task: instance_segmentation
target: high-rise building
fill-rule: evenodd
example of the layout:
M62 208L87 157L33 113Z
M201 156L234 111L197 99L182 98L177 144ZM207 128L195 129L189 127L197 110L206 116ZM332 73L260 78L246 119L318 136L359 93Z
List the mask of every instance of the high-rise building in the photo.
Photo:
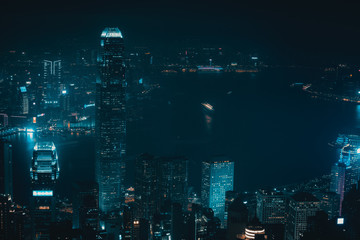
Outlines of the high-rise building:
M73 191L73 229L81 229L84 231L95 231L99 230L99 207L98 200L99 202L98 189L98 184L94 182L78 182L74 184Z
M236 236L241 236L245 234L245 229L248 223L248 210L246 206L240 197L237 197L229 206L227 210L228 210L227 231L227 239L236 239Z
M259 189L257 192L257 216L262 224L284 224L286 215L286 199L285 195L281 192L273 190Z
M30 169L30 173L32 184L32 195L30 203L31 216L33 225L33 239L48 239L50 236L50 226L55 216L55 196L54 192L60 169L59 166L56 148L53 142L39 142L35 144L33 152L32 164Z
M0 194L0 240L20 240L25 239L24 225L27 215L23 208L13 202L11 196L8 194Z
M285 228L285 232L286 240L299 240L307 229L307 225L308 217L315 216L316 212L320 210L320 204L319 200L309 193L299 192L292 196L289 201L288 217Z
M346 135L340 134L337 140L333 145L337 147L340 154L338 163L343 163L346 167L345 182L344 191L346 192L350 190L354 184L357 185L360 178L360 136L356 135Z
M184 208L186 208L187 202L188 173L188 163L187 158L180 156L178 157L160 157L158 161L159 161L160 165L160 173L161 193L163 200L169 200L174 203L179 203Z
M334 164L331 171L331 175L330 192L335 192L333 193L339 194L339 205L338 210L340 216L342 212L342 202L344 198L345 186L345 178L346 166L344 163L338 162Z
M12 159L12 147L11 143L4 140L0 139L0 193L4 194L8 194L13 197L13 178L12 174L13 170Z
M225 194L225 202L224 219L224 228L227 228L228 218L228 210L230 205L239 197L239 193L238 193L234 191L227 191Z
M321 191L313 193L316 198L320 200L320 209L327 213L328 217L328 219L333 219L339 216L340 199L340 195L334 192L325 192Z
M20 96L19 94L20 100L19 98L20 106L20 114L24 114L25 115L29 113L29 99L26 86L21 86L20 89Z
M118 28L105 28L101 35L101 42L100 40L101 50L98 60L99 68L99 77L96 83L96 176L99 187L99 205L101 211L106 212L120 208L121 203L124 195L124 185L126 142L125 93L126 85L125 74L124 51L124 42L122 34Z
M52 107L58 107L59 105L60 90L62 66L62 61L60 60L51 61L49 60L44 60L43 64L44 74L43 72L44 84L44 98L45 108Z
M147 154L143 154L136 159L136 178L135 187L136 203L139 207L137 217L149 219L156 213L160 213L160 208L164 205L165 201L170 201L174 203L179 203L184 208L186 207L187 199L187 184L188 178L187 159L184 157L155 157Z
M225 157L216 157L209 161L203 162L202 167L202 178L201 195L203 206L211 208L214 212L214 216L219 218L224 226L225 208L225 195L226 191L233 191L234 171L234 162Z
M11 234L11 215L13 207L13 203L10 195L8 194L0 194L0 239L11 239L12 235Z

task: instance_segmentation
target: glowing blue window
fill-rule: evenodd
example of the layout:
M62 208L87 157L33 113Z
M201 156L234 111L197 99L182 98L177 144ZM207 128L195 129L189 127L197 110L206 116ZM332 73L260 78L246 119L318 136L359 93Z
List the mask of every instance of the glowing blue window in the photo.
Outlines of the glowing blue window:
M25 86L21 86L20 89L21 92L23 93L27 92L26 87Z

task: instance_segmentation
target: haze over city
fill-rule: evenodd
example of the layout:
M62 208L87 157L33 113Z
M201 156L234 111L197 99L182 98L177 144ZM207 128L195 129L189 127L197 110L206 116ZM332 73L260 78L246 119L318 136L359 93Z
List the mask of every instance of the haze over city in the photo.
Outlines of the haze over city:
M303 3L258 1L109 1L6 1L0 4L0 239L152 239L156 240L185 239L262 239L285 240L360 239L360 189L358 184L360 177L360 36L358 5L332 2Z

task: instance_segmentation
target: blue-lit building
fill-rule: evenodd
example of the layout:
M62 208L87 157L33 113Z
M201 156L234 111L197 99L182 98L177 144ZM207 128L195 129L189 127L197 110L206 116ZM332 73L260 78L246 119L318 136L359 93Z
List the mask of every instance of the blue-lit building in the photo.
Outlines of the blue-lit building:
M124 191L125 160L126 146L125 89L126 91L125 69L124 56L124 42L122 34L118 28L105 28L101 35L100 45L101 47L98 59L99 71L99 77L96 83L96 176L99 187L99 206L101 211L105 213L120 208L121 202L123 201Z
M202 183L201 194L203 206L213 209L214 216L219 218L224 226L225 204L225 195L226 191L233 191L234 173L234 162L228 158L224 157L217 157L209 161L203 162L202 167Z
M339 204L337 212L338 210L339 215L341 215L342 211L342 202L344 198L345 188L345 182L346 166L345 164L341 162L337 162L332 166L331 173L330 192L333 192L339 195Z
M60 60L50 61L52 60L44 60L43 65L44 74L43 72L44 84L44 97L45 95L44 102L44 106L45 108L49 108L58 107L59 105L59 98L61 93L60 89L60 85L62 82L62 61Z
M31 215L33 226L32 228L33 232L33 239L49 239L50 235L50 225L53 220L54 222L55 208L55 196L54 192L56 183L59 177L59 171L60 171L57 152L54 142L38 142L34 147L31 167L30 170L30 174L32 183L30 207L31 207Z

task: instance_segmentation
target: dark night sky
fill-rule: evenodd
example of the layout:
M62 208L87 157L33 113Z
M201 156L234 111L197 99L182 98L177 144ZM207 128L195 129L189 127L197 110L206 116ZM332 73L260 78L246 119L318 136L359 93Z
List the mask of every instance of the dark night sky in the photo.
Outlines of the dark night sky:
M83 0L63 1L20 1L2 0L0 10L1 50L7 50L13 48L33 49L43 46L47 47L60 46L70 43L88 47L96 46L99 34L105 26L118 26L122 31L128 45L137 46L137 45L153 47L181 45L186 41L195 39L204 44L213 44L233 46L242 49L251 48L260 49L266 52L280 56L301 57L351 57L356 60L360 52L360 4L348 4L339 2L315 1L318 3L287 1L288 2L231 0L217 1L212 0L156 1L87 1Z

